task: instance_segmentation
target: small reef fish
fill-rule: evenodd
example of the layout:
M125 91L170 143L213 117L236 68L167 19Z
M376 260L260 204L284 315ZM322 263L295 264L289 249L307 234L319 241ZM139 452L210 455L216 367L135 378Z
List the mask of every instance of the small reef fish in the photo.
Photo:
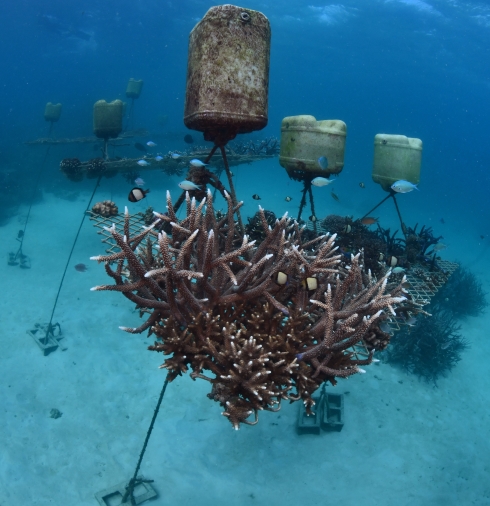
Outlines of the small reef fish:
M392 273L395 274L399 274L405 272L405 269L401 267L396 267L392 269Z
M147 153L147 148L142 144L137 142L135 144L134 142L134 147L140 151Z
M433 247L433 251L440 251L446 249L448 246L446 244L442 243L436 243Z
M149 147L154 147L158 145L152 141L149 141L145 144Z
M171 153L170 155L172 159L177 159L181 157L181 155L177 153Z
M390 335L391 337L394 333L389 324L385 321L383 321L379 326L380 330Z
M189 144L193 144L194 143L194 139L193 138L190 134L186 134L184 137L183 141Z
M84 272L88 270L88 268L85 264L81 263L78 264L73 267L79 272Z
M179 187L184 190L197 190L201 189L201 186L197 185L194 183L190 181L186 180L179 182L178 185Z
M141 166L146 166L150 165L147 161L143 160L138 160L137 164Z
M334 182L334 180L330 180L326 178L322 177L315 177L311 182L312 185L319 187L325 186L330 184Z
M261 197L257 194L255 194L251 197L255 200L261 200Z
M368 226L372 225L378 222L378 219L373 217L366 217L360 220L361 224Z
M149 190L144 190L138 187L135 187L129 192L128 199L131 202L137 202L141 200L147 196L145 195L151 191Z
M208 165L208 164L203 163L201 160L197 159L193 159L189 162L191 166L198 167L204 167Z
M417 319L414 317L412 316L404 320L407 325L412 327L413 326L417 323Z
M326 157L324 156L322 156L317 159L318 164L322 170L326 170L328 167L328 161Z
M288 275L285 273L280 271L273 275L272 276L273 281L279 285L287 285L288 283Z
M331 190L331 195L334 200L338 202L340 202L340 200L338 196L332 191Z
M392 190L398 193L407 193L412 191L415 189L419 190L416 185L408 181L403 180L399 180L392 184L391 187Z
M288 196L286 198L285 196L285 201L288 202L290 202L292 199L292 197Z
M163 157L159 155L155 157L156 162L157 161L159 161L163 160Z
M444 218L441 218L440 221L441 224L445 224L445 222Z
M364 182L360 182L359 184L360 188L364 188L363 189L365 188L365 183Z
M139 177L135 179L134 182L137 186L144 186L145 184L144 180L141 178Z

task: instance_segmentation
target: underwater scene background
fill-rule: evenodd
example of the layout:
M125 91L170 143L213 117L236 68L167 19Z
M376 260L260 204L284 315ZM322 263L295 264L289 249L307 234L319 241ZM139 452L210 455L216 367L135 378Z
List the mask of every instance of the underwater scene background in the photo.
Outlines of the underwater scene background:
M419 290L428 304L415 297L396 302L394 316L384 304L374 337L363 339L365 365L342 361L326 370L311 362L311 375L296 403L285 389L279 412L247 384L248 394L224 396L206 380L221 355L207 343L193 358L183 357L173 330L187 338L190 328L208 328L203 320L189 322L195 299L188 295L174 321L167 314L153 335L120 331L142 325L151 313L113 290L91 291L94 286L139 282L126 251L126 272L109 279L103 261L90 261L91 257L118 253L117 245L107 253L110 221L90 212L96 203L113 202L119 213L116 229L122 233L124 208L139 218L127 240L139 233L149 207L161 214L168 213L167 190L176 204L192 157L204 160L213 144L183 124L189 33L215 3L204 1L113 0L80 2L7 0L0 5L2 96L0 103L0 238L1 320L0 505L120 504L124 487L132 477L167 374L161 362L172 372L138 474L153 483L137 483L135 496L156 492L147 504L257 505L336 504L393 505L490 504L489 381L486 354L490 352L488 298L490 289L489 166L490 7L484 1L414 0L248 2L240 7L261 11L271 23L271 42L267 127L230 141L233 181L242 219L253 239L270 241L269 250L280 258L280 249L260 222L259 205L276 216L297 219L304 183L290 178L278 159L283 117L302 115L341 120L347 124L344 167L329 186L313 186L314 215L307 201L301 217L308 231L337 232L338 265L324 261L345 280L358 268L352 258L363 246L363 260L379 280L393 267L387 288L393 297ZM378 134L398 134L423 140L419 190L395 195L406 229L405 233L391 200L369 213L388 193L372 180L374 137ZM295 279L304 267L285 263L267 272L274 297L265 300L262 321L277 323L287 337L287 319L326 324L307 301L316 296L309 283L328 275L309 265L325 256L321 238L308 258L304 279ZM76 159L84 162L104 157L104 143L93 136L93 110L96 100L124 100L123 136L108 143L109 161L147 160L133 171L78 176ZM266 331L269 349L302 368L323 334L299 348L272 344ZM310 393L327 414L329 398L337 423L310 413ZM229 206L218 190L205 207L225 217ZM142 92L132 103L125 90L130 78L144 81ZM238 273L250 253L245 247L232 258L239 285L246 279ZM62 104L60 121L44 121L45 103ZM49 321L56 346L43 352L41 338ZM179 224L192 230L187 216L191 206L185 202L175 214ZM259 316L235 302L243 325ZM174 355L148 352L160 339ZM216 300L235 292L217 283ZM238 233L225 219L215 232ZM173 236L170 250L177 255L184 242ZM127 197L134 188L151 189L146 196ZM276 379L262 390L286 388ZM222 248L240 249L242 237ZM294 230L284 219L275 229ZM217 171L225 188L229 187L225 172ZM215 267L225 270L227 263L215 258ZM170 289L161 299L172 306ZM347 317L336 315L339 329ZM185 276L174 274L175 287Z

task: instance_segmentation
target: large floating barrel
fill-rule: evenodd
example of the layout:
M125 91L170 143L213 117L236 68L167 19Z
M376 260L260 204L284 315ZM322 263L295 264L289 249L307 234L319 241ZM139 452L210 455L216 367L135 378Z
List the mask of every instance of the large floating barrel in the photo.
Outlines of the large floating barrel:
M133 99L138 99L142 91L143 85L144 84L143 80L136 80L132 78L130 78L127 85L126 93L126 97Z
M44 116L45 120L51 122L55 122L59 120L61 113L62 108L62 104L60 103L54 104L50 102L48 102L45 107Z
M123 108L123 102L120 100L115 100L112 102L108 103L104 100L99 100L94 104L93 117L93 129L96 136L103 139L116 138L122 130Z
M328 177L332 174L338 174L342 171L344 164L344 158L347 129L346 124L340 120L321 120L317 121L315 117L310 115L301 115L283 118L281 126L280 165L285 168L292 179L301 181L319 176ZM328 164L326 168L322 168L318 161L320 157L325 157Z
M381 185L385 191L390 192L390 188L393 183L399 180L405 180L417 185L420 180L422 149L422 141L417 138L410 138L403 135L377 134L374 140L374 157L372 175L373 181Z
M187 81L184 117L184 123L188 128L204 132L204 138L221 145L232 139L239 133L247 133L264 128L267 124L270 47L270 25L268 19L260 12L231 5L223 5L210 8L203 18L193 29L190 34L188 56Z

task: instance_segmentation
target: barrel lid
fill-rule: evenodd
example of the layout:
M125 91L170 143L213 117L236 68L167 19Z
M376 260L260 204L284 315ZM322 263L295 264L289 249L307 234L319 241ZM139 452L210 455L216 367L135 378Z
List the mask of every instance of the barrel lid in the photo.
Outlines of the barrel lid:
M281 132L294 131L303 131L334 134L344 136L347 134L347 125L341 120L316 120L315 116L307 115L300 115L296 116L285 117L282 121L281 126Z
M415 138L410 138L404 135L392 134L376 134L374 140L374 146L380 145L388 147L399 147L412 149L417 150L422 150L423 144L421 139Z

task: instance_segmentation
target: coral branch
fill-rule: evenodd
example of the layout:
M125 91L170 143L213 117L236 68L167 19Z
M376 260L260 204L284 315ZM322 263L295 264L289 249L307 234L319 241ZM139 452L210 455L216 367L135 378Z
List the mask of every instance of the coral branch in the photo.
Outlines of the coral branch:
M231 197L225 193L228 211L217 218L213 206L212 195L210 191L200 203L186 195L187 217L178 221L168 193L166 213L154 213L167 228L158 233L153 226L130 238L129 217L127 213L122 236L113 225L109 230L121 251L112 255L92 257L99 262L105 262L107 273L115 284L96 286L93 291L118 291L135 303L146 320L137 328L120 327L125 331L135 333L147 330L158 338L149 349L166 355L162 367L168 370L170 381L190 370L192 378L211 382L210 398L220 403L224 415L237 430L241 424L256 425L260 410L278 411L281 400L302 400L309 411L313 405L312 393L325 381L335 384L337 378L345 378L364 371L358 366L371 364L374 351L367 340L365 344L371 351L366 359L357 359L351 348L376 332L385 312L393 312L397 305L405 300L402 284L388 291L387 275L378 280L362 270L362 254L353 255L349 266L341 268L334 235L319 236L306 242L302 240L303 229L286 215L271 221L260 207L254 230L262 226L261 242L252 241L236 227L234 216L241 204L234 206ZM159 251L154 252L155 240Z

